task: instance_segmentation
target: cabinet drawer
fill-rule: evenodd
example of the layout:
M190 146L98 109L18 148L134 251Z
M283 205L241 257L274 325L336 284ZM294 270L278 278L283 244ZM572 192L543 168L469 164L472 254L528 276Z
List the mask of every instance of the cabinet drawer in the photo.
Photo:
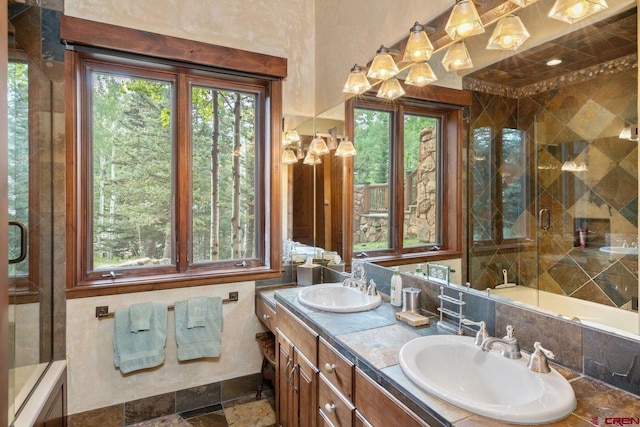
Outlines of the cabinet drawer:
M310 361L312 365L317 366L317 349L318 335L311 329L299 320L290 312L280 304L276 304L276 316L278 329L293 342L294 346Z
M334 388L324 376L323 374L320 374L319 389L318 395L320 416L329 422L332 426L339 427L351 427L353 424L353 415L355 410L354 406L341 395L338 390Z
M349 400L353 402L353 381L354 365L327 343L324 339L320 338L318 352L318 367L328 381L336 388Z
M267 302L263 300L260 296L256 295L256 302L255 309L256 315L271 331L275 333L276 321L276 312Z
M375 426L396 427L427 427L430 425L418 417L388 392L374 382L358 369L355 369L355 398L354 402L358 409L364 417L370 424Z

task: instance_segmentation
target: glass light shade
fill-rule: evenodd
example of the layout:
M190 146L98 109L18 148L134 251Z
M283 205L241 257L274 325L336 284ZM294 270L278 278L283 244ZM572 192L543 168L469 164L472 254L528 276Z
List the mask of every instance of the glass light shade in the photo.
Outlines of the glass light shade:
M301 141L300 137L296 129L293 129L287 132L287 139L292 143L296 143Z
M594 14L608 8L608 6L605 0L557 0L548 14L551 18L566 22L571 24Z
M371 85L366 76L362 67L361 67L356 64L352 69L344 86L343 92L352 94L359 95L365 92L371 88Z
M430 66L427 62L415 62L411 67L407 76L405 80L405 84L421 87L425 86L437 80L437 78Z
M384 81L381 86L376 96L382 98L389 100L393 100L405 94L405 92L397 78L391 78Z
M414 62L427 61L431 58L434 48L427 35L424 27L416 22L410 31L403 58L403 62Z
M526 7L531 4L539 0L509 0L513 3L523 8Z
M366 77L382 80L388 79L398 74L399 70L393 58L389 53L389 50L383 46L381 46L373 60Z
M473 65L465 43L463 41L457 43L450 46L445 55L442 61L444 68L448 71L453 71L465 69L474 67Z
M445 31L452 40L456 40L462 38L484 33L485 32L484 27L478 13L472 0L459 0L454 6L445 27Z
M309 147L308 152L314 155L319 156L330 153L325 140L321 137L316 136L312 141Z
M321 163L321 158L317 156L308 151L306 156L303 161L303 164L312 165L322 164Z
M348 139L346 139L341 141L336 150L335 155L339 157L349 157L354 156L357 154L352 142Z
M297 163L298 160L293 150L289 149L285 149L282 156L282 162L285 164L292 164Z
M486 49L491 50L515 50L521 46L530 36L519 17L515 15L508 15L498 22L488 42Z

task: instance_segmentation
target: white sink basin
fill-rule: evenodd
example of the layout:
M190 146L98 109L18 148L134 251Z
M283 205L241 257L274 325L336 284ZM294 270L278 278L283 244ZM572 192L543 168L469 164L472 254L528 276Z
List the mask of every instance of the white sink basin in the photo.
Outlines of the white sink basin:
M505 422L531 425L554 422L571 414L577 405L573 389L565 378L552 368L552 372L543 374L533 372L526 367L528 358L525 354L522 359L513 360L500 355L497 344L490 352L485 352L475 345L472 337L437 335L417 338L404 345L399 354L401 368L410 379L421 388L454 405L474 413Z
M602 252L614 254L624 254L637 255L638 253L638 248L636 247L627 247L623 246L619 247L614 247L611 246L607 247L601 247L599 250Z
M298 294L298 301L303 304L310 307L325 311L336 312L357 312L369 310L378 307L381 303L381 299L380 295L370 296L356 288L343 287L342 283L324 283L326 284L314 285L303 288Z

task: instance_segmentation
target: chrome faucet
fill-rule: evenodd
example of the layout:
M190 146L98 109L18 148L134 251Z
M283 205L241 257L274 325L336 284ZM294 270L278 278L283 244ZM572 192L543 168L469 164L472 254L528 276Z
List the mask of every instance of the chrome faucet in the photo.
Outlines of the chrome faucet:
M363 262L354 261L352 265L352 269L351 276L346 278L343 282L343 286L350 287L356 287L361 290L366 291L366 272L362 263Z
M490 337L486 330L486 324L484 321L476 322L467 318L462 319L462 323L468 326L478 326L479 328L475 336L475 340L474 342L476 346L481 346L485 339L490 338Z
M377 288L377 287L373 279L370 279L368 288L366 290L366 294L369 296L374 296L378 295Z
M488 351L496 344L500 345L501 349L500 351L502 356L512 359L518 359L522 357L519 344L517 340L513 335L513 326L509 325L507 327L507 334L504 338L490 337L483 340L480 347L483 351Z

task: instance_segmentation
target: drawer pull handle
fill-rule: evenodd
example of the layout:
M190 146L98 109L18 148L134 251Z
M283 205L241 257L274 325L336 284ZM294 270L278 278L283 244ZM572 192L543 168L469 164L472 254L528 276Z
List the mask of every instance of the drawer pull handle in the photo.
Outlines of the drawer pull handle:
M325 407L325 410L329 413L334 413L336 409L336 405L333 403L326 403L324 407Z
M262 314L264 315L262 316L264 320L268 320L270 319L270 315L266 314Z
M336 364L331 364L327 362L324 367L325 367L325 370L329 373L334 373L337 366Z

